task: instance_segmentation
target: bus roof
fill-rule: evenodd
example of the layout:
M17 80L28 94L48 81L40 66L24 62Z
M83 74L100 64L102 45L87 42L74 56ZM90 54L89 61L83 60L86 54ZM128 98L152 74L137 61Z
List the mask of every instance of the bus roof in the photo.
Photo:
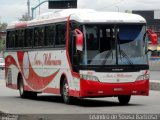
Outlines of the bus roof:
M142 16L134 14L129 13L113 12L102 12L89 9L66 9L64 10L63 10L55 12L51 12L43 14L32 20L27 22L15 22L8 25L7 29L17 28L21 28L23 27L39 25L43 24L54 23L58 22L67 21L70 15L70 20L73 20L84 23L119 23L146 23L146 21Z

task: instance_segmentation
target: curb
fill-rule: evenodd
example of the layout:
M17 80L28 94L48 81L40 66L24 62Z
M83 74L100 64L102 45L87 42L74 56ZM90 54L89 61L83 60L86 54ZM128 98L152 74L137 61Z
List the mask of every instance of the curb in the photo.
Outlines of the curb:
M150 80L150 87L149 85L151 91L152 90L160 91L160 80Z

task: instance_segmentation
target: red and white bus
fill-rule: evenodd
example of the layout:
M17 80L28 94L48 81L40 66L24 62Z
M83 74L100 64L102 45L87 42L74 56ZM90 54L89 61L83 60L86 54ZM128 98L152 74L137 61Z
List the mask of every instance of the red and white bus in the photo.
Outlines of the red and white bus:
M15 89L19 89L21 98L37 96L37 93L50 93L62 95L62 97L65 103L70 103L73 98L100 97L118 97L119 102L122 104L126 104L130 101L131 95L138 95L149 96L149 70L147 54L146 24L146 22L144 18L138 15L125 13L107 12L101 12L85 9L69 9L43 15L42 15L35 19L27 22L15 22L8 26L7 31L7 37L5 57L6 66L5 67L5 72L6 86Z

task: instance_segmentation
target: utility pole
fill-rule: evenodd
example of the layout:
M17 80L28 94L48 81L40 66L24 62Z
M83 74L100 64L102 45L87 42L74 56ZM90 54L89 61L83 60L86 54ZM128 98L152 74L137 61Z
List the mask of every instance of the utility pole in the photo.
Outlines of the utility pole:
M28 21L30 18L30 0L27 1L28 13Z
M31 8L32 12L32 20L34 17L34 10L42 4L46 2L49 2L51 0L45 0L41 2L36 6ZM40 12L40 11L39 10L39 12Z
M119 7L118 6L114 6L116 7L118 12L119 12Z

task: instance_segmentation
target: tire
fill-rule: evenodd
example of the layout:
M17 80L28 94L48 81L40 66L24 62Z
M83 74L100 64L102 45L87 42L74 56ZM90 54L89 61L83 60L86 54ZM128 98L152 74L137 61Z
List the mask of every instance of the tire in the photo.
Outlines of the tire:
M69 95L69 87L66 79L65 78L61 87L62 91L61 95L63 99L64 103L69 104L71 104L72 97L70 96Z
M123 96L118 96L119 103L122 105L127 105L129 103L131 96L132 95L121 95Z
M21 98L25 98L29 95L27 95L27 91L24 90L24 85L22 76L20 76L19 79L19 84L18 89L19 87L19 93Z
M19 79L19 93L21 98L36 98L37 97L37 93L36 92L26 91L24 89L24 85L22 76L20 76Z

